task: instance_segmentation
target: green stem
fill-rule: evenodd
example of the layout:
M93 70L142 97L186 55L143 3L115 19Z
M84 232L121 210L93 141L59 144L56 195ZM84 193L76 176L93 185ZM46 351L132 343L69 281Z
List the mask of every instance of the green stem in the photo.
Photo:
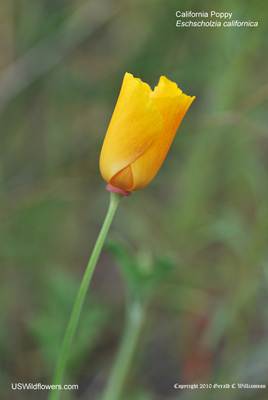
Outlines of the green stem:
M123 387L132 359L138 340L143 323L144 319L144 309L138 300L134 301L130 304L127 316L127 320L125 329L123 337L110 377L108 381L107 387L102 400L119 400Z
M111 192L110 197L110 202L108 211L102 227L92 253L87 267L84 274L76 299L72 311L65 333L55 370L53 382L54 385L61 385L64 375L68 355L69 349L73 339L79 319L86 294L97 262L101 251L110 226L117 207L120 201L123 196L119 193ZM48 400L57 400L60 395L60 390L50 390Z

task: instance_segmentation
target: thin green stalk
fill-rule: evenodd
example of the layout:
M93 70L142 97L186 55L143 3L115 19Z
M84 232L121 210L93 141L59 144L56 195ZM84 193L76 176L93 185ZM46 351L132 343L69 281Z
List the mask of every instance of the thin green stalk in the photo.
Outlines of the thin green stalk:
M110 202L108 211L99 235L90 258L89 262L84 274L76 299L72 311L65 333L55 370L53 382L54 385L61 385L64 375L69 349L73 339L79 319L86 294L98 259L101 251L115 212L120 200L123 196L119 193L111 192L110 197ZM60 390L50 390L48 400L57 400L60 395Z
M116 358L115 362L113 366L112 372L108 381L107 387L102 400L119 400L123 387L126 378L128 373L129 369L138 340L143 323L144 319L144 308L137 299L130 303L127 315L127 320L125 329L121 344L118 352Z

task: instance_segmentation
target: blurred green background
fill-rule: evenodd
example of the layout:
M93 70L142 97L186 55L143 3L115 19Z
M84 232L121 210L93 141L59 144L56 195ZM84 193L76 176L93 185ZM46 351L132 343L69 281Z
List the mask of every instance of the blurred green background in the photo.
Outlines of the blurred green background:
M52 373L61 340L82 275L108 206L109 197L98 168L100 150L119 91L124 73L129 71L154 87L162 74L177 82L182 90L196 99L184 119L167 158L154 181L145 189L124 200L118 210L105 248L96 269L72 349L65 382L79 384L79 391L64 392L62 399L98 399L105 387L122 334L125 318L125 286L120 270L129 261L145 275L154 276L159 258L174 266L157 284L146 312L145 322L121 400L267 399L267 390L174 390L174 383L233 383L268 384L268 299L268 187L267 183L268 147L267 112L268 4L263 1L228 0L215 2L159 0L121 1L105 0L2 0L0 4L0 101L1 138L0 179L0 258L1 266L0 385L2 400L46 399L46 391L12 391L11 382L31 382L52 383ZM259 21L259 28L176 28L175 10L209 11L214 9L233 13L233 19Z

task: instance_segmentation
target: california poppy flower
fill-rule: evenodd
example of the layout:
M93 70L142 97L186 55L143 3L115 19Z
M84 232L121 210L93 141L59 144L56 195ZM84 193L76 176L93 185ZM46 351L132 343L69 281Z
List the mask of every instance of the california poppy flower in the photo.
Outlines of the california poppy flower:
M175 83L162 76L153 92L149 85L130 74L126 72L114 112L107 131L100 155L100 169L102 176L106 182L116 188L122 189L126 191L139 190L148 185L156 175L164 160L182 120L194 98L183 94Z

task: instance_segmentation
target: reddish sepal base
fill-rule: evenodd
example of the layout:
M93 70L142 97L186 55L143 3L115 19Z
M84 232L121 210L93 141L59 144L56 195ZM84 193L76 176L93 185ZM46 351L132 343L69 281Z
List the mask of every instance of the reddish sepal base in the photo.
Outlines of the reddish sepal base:
M129 191L124 190L116 187L114 187L109 184L107 184L106 187L107 190L110 191L119 193L124 196L130 196L131 194L131 192Z

